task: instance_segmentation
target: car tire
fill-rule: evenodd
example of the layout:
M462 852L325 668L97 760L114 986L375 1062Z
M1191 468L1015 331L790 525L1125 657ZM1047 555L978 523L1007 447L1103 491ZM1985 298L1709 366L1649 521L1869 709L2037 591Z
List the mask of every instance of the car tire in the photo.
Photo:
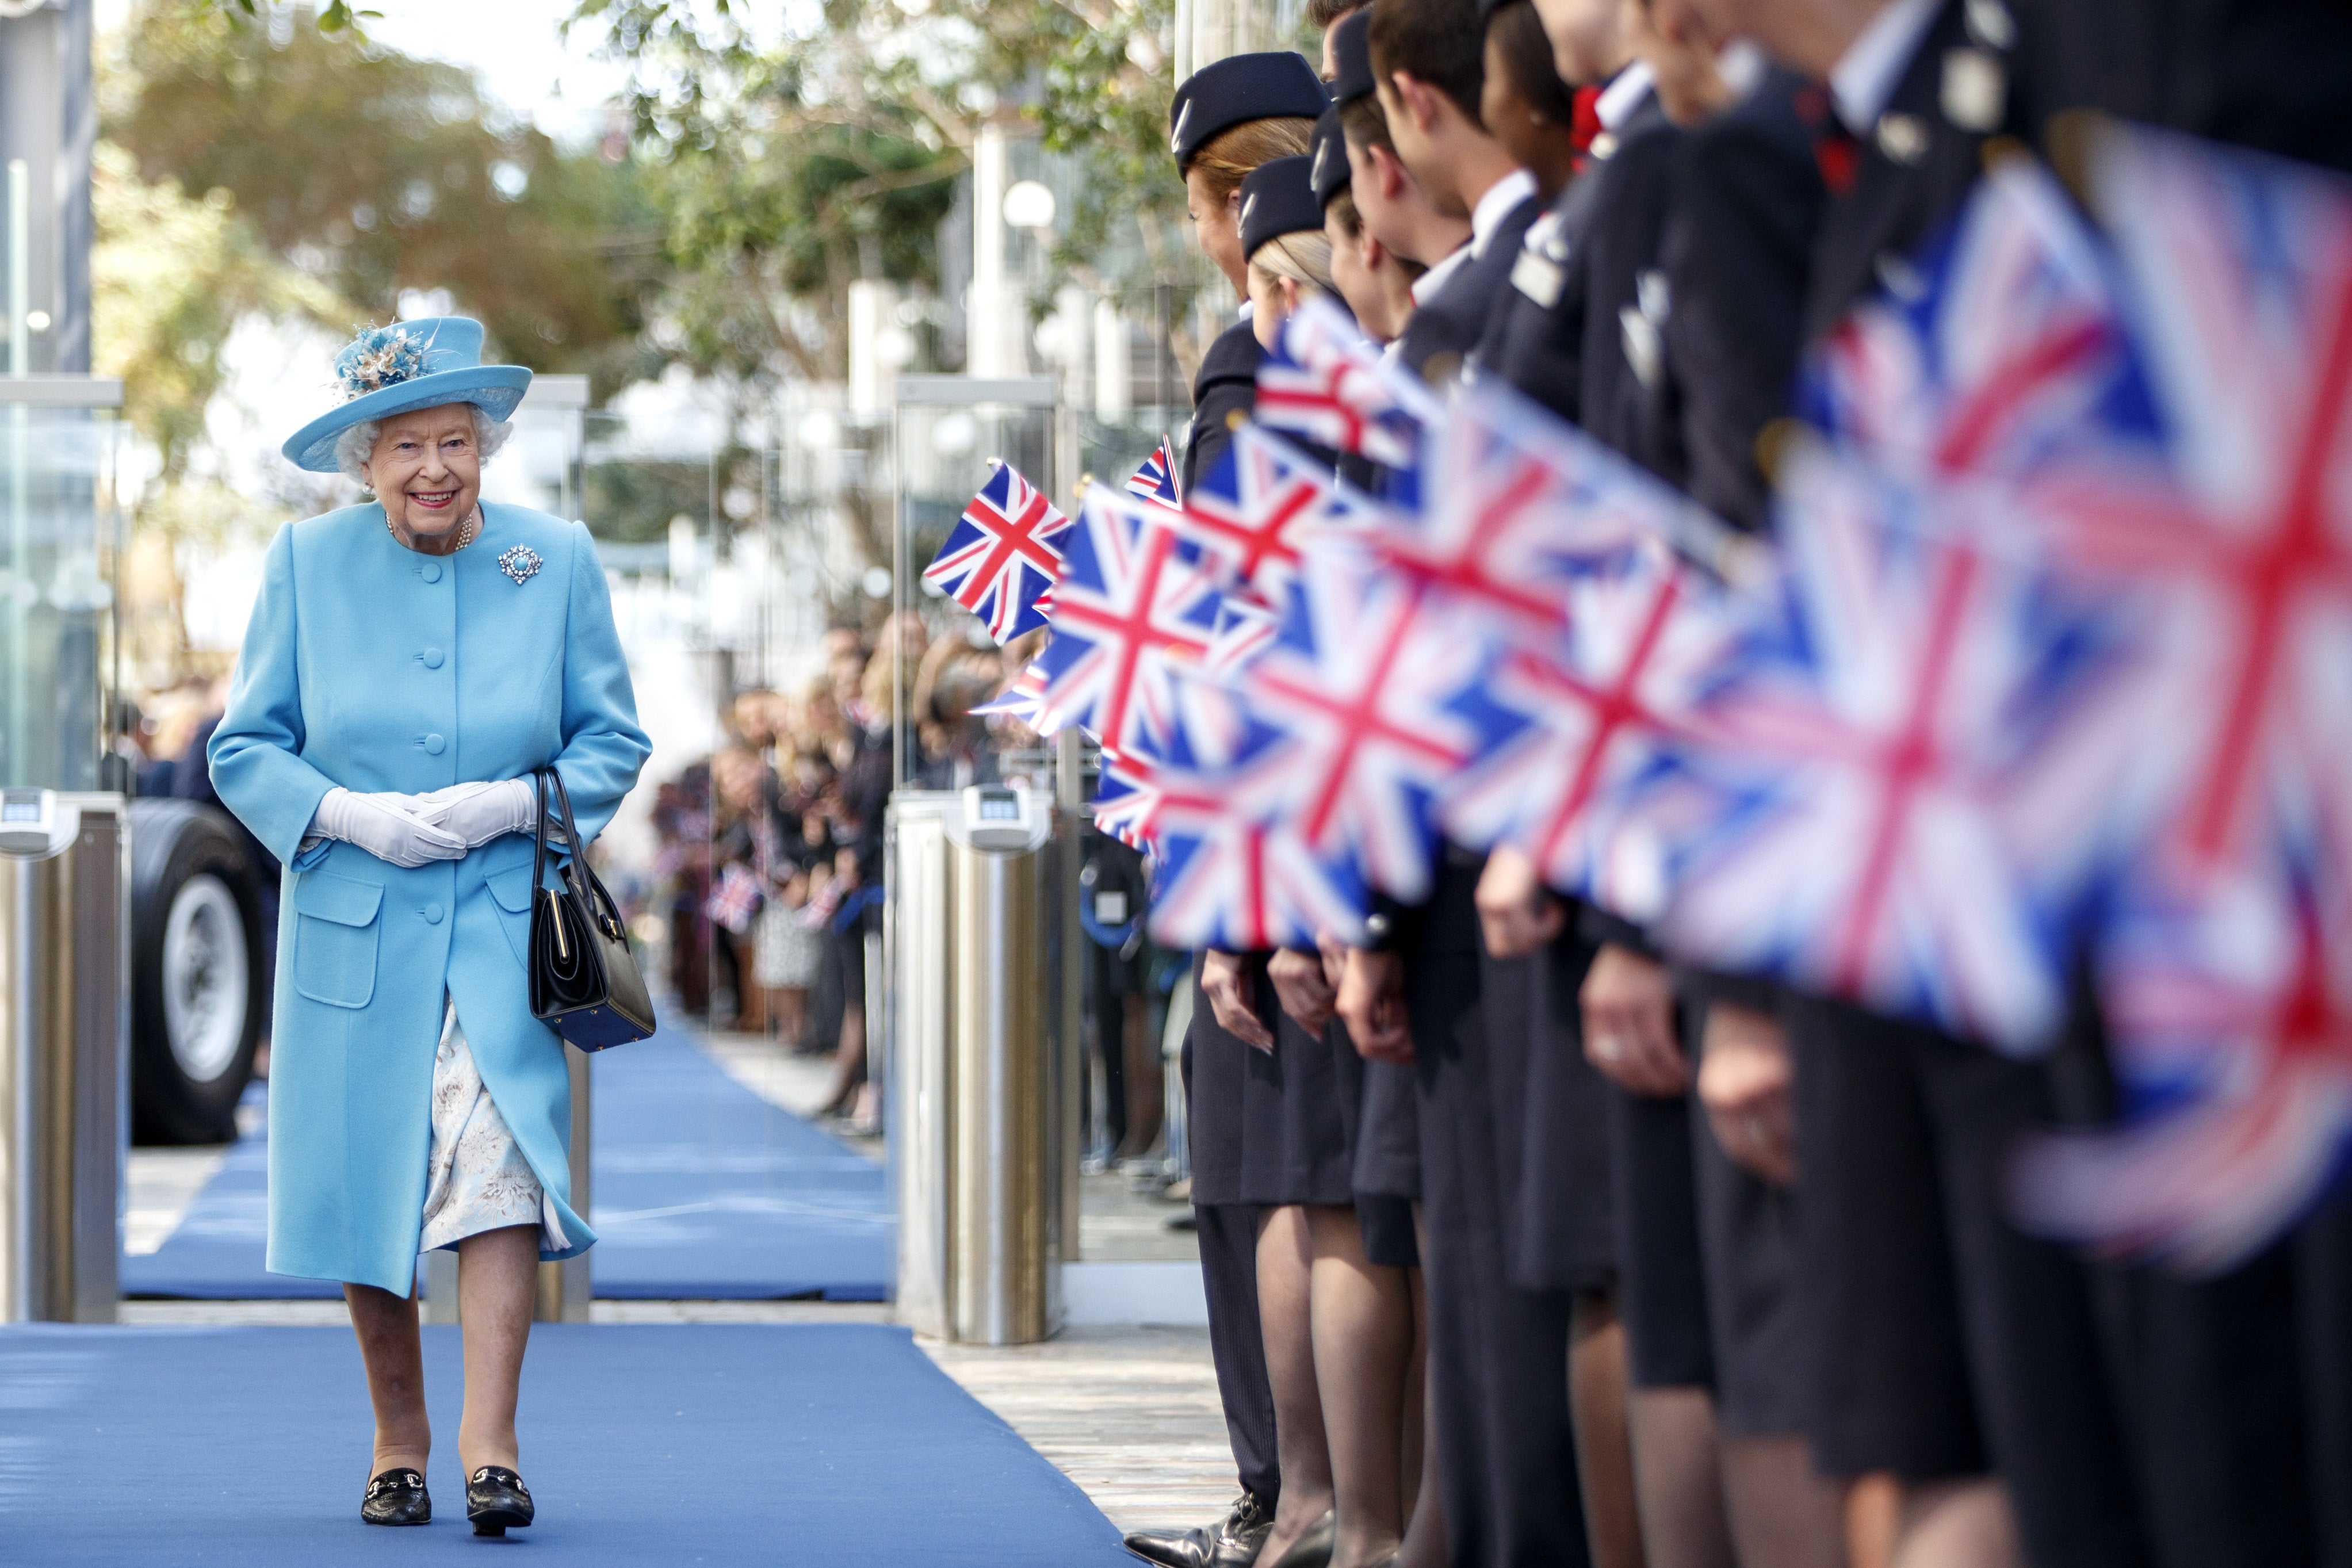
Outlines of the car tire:
M219 1143L236 1138L236 1108L250 1079L267 1011L268 942L255 864L230 820L215 807L174 798L132 802L132 953L131 1104L133 1141L144 1144Z

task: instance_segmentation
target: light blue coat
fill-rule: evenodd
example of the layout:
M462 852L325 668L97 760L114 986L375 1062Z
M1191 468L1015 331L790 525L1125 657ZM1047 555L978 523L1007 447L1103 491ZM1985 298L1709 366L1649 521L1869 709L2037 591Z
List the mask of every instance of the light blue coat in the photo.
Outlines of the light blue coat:
M546 1193L568 1246L542 1257L572 1257L596 1238L569 1204L570 1089L561 1037L530 1015L524 965L530 901L531 839L510 834L455 860L404 870L341 841L297 850L328 789L421 794L462 782L509 780L552 761L567 784L582 835L593 839L632 786L648 752L602 571L586 529L530 510L484 503L481 537L452 556L434 558L401 547L373 502L292 523L272 542L225 715L208 748L219 797L284 864L270 1070L268 1269L279 1274L364 1283L405 1295L413 1284L427 1177L431 1082L446 987L488 1089ZM539 570L519 584L500 570L499 556L520 544L539 556Z

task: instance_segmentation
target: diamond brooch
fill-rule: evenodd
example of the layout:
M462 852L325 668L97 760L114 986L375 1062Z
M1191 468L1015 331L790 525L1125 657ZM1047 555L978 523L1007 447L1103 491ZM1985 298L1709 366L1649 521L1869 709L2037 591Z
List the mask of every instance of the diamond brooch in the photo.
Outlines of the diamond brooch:
M542 561L539 554L525 545L516 544L496 558L499 568L519 586L541 570Z

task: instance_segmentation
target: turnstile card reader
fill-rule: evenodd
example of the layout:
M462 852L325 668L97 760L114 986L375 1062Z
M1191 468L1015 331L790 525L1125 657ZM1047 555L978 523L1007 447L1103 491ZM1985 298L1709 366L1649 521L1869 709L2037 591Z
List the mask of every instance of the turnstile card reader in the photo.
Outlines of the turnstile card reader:
M61 799L53 789L9 788L0 791L0 856L12 859L42 860L62 853L73 842L79 831L80 813L77 805Z
M959 847L984 853L1023 853L1041 847L1052 834L1052 797L1041 792L993 785L973 785L961 790L960 810L950 813L946 825L949 839Z

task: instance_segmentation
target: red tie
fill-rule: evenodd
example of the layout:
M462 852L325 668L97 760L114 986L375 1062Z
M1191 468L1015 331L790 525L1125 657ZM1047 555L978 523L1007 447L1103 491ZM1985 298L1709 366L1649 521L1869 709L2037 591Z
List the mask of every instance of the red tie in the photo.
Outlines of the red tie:
M1855 180L1860 154L1859 143L1834 117L1826 92L1818 86L1807 86L1796 95L1794 107L1813 132L1813 153L1824 185L1832 196L1843 196L1851 190Z
M1589 159L1590 148L1603 128L1598 111L1598 104L1601 89L1591 85L1574 89L1571 127L1571 142L1575 155L1575 167L1580 171Z

